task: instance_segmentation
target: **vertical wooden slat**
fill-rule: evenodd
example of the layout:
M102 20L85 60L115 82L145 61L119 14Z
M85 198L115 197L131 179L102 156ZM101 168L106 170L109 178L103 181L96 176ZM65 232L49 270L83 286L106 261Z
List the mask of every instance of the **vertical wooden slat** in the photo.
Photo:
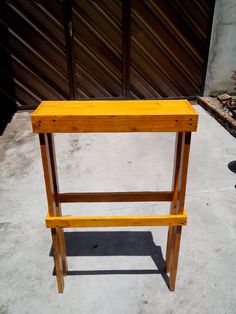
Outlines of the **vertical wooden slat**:
M54 143L54 139L53 134L47 134L49 154L50 156L50 162L52 171L53 189L55 197L55 205L56 213L57 217L62 215L60 202L59 201L59 191L58 180L56 162L55 148ZM66 256L66 251L64 233L63 229L59 228L58 231L59 241L62 260L63 271L64 275L66 275L68 270L68 268Z
M39 136L41 151L42 161L44 172L45 183L47 196L48 206L48 212L50 216L56 216L59 210L59 206L57 209L56 203L57 195L56 197L57 192L54 188L55 180L53 177L53 173L55 173L55 169L52 170L53 166L51 161L51 157L52 151L50 154L49 144L49 140L52 145L52 140L51 135L45 134L39 134ZM54 260L56 272L58 288L58 293L62 293L64 288L63 267L63 261L61 248L60 244L61 240L60 232L58 228L51 229L54 252Z
M175 151L175 155L174 159L172 187L173 196L170 208L170 214L176 214L176 207L178 195L178 186L180 169L181 155L183 133L176 133ZM174 227L169 227L168 230L167 244L166 255L166 271L168 272L170 271L170 267L171 255L173 244L173 237Z
M184 212L184 207L186 187L188 167L189 156L190 148L191 136L191 132L186 132L182 134L181 145L181 153L178 177L176 183L178 192L176 208L176 214L180 214ZM174 292L175 288L176 279L178 263L181 235L182 227L175 227L172 231L169 241L170 241L169 245L171 246L171 251L168 263L169 263L170 276L169 281L169 289Z
M175 289L177 272L179 255L180 245L182 229L182 227L176 226L173 231L173 246L172 251L173 249L171 260L171 265L169 281L169 287L170 291L174 291Z
M64 284L63 269L62 260L60 252L60 245L59 228L51 228L51 232L53 245L53 253L55 268L57 280L58 290L59 293L63 293L64 288Z
M188 169L189 158L190 148L191 136L191 132L185 132L184 135L182 143L182 147L181 166L179 180L180 180L179 189L179 195L177 207L177 213L179 214L183 214L184 210L185 197Z
M48 141L46 135L47 134L41 134L40 132L39 136L41 152L42 162L43 166L45 183L47 198L48 207L48 211L50 216L55 216L56 214L55 199L55 195L53 192L53 188L52 171L49 162L50 157L48 147Z

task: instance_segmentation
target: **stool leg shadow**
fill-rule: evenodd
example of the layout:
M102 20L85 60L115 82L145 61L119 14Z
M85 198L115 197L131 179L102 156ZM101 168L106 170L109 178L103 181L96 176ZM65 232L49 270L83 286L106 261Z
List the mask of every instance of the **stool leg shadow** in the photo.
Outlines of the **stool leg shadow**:
M117 275L122 274L126 275L135 274L160 274L168 288L169 286L169 278L166 272L166 264L160 246L156 246L153 240L152 233L144 231L124 232L120 231L116 232L110 231L102 232L65 232L65 237L67 256L142 256L151 256L151 257L157 269L121 269L101 270L68 270L67 276L74 275ZM53 256L53 247L50 252L50 256ZM55 275L55 268L53 271L53 275Z
M169 288L169 277L166 271L166 262L163 257L162 252L160 253L162 254L155 254L151 256L160 273L168 288ZM160 250L161 252L161 247Z

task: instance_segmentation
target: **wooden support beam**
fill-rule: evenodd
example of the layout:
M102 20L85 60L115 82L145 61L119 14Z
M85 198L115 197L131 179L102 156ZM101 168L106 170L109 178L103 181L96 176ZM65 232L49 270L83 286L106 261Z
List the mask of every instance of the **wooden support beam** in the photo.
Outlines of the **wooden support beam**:
M60 216L56 217L46 216L46 228L64 228L87 227L115 227L138 226L181 226L186 225L187 221L186 213L179 215L164 215L142 216Z
M172 186L173 196L170 208L170 214L176 214L176 207L178 199L179 193L179 179L181 164L181 153L182 147L183 133L177 133L176 135L175 148L175 155L174 160L173 173ZM167 246L166 253L166 271L169 272L170 270L171 260L171 256L173 252L173 248L174 240L173 236L174 234L174 227L170 226L168 230Z
M180 164L178 179L177 186L178 192L178 196L176 200L176 204L174 206L174 211L177 215L181 215L184 211L185 195L187 179L188 166L189 158L190 147L191 137L191 132L184 132L181 137L181 141ZM171 244L170 267L169 287L170 291L174 291L175 289L177 271L179 254L182 227L179 226L174 228L172 235Z
M58 188L56 172L56 165L54 153L53 136L52 134L39 134L40 143L41 151L42 161L44 172L45 183L48 203L48 212L50 216L61 216L61 210L60 205L58 201ZM52 237L54 252L54 260L56 272L58 288L58 292L62 294L64 287L64 281L63 274L67 273L66 253L65 249L63 229L52 228L51 233L52 233Z
M59 193L59 199L60 203L81 202L141 202L168 201L172 201L172 192L166 191L159 192L105 192L71 193Z

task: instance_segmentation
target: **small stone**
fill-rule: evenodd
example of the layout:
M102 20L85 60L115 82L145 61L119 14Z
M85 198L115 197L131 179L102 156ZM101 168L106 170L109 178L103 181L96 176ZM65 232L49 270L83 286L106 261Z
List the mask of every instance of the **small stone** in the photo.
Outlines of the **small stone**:
M232 103L232 97L229 95L225 93L226 94L219 94L217 97L217 98L221 103L223 106L224 107L229 108L227 109L231 109Z
M217 95L217 99L221 102L223 103L224 102L232 101L232 97L229 95L225 93L223 94L221 94Z

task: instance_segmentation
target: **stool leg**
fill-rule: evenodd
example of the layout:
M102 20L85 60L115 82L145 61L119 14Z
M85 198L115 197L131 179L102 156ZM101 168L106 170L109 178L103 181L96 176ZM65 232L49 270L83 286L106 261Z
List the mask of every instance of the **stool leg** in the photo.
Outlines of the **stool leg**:
M178 195L178 186L181 158L181 153L182 143L183 133L177 133L176 135L175 148L175 154L173 170L172 188L173 196L170 208L170 214L176 214L176 207ZM166 254L166 271L168 272L170 271L171 259L171 254L173 250L174 240L173 235L174 231L174 227L170 226L168 229L167 245Z
M64 287L63 268L63 262L61 257L60 246L59 232L59 228L52 228L51 231L53 245L53 249L54 255L53 253L54 259L55 268L57 280L58 290L59 293L63 293Z
M63 274L66 275L67 275L68 269L68 267L66 253L65 241L64 232L63 228L58 228L59 243L60 247L60 252L62 260Z
M56 158L54 141L53 134L47 134L48 142L48 146L50 158L50 161L52 172L53 188L55 197L56 215L58 216L62 216L61 207L59 200L59 188L57 171L56 162ZM66 250L64 232L63 228L58 228L58 233L60 249L61 256L62 260L63 274L66 275L68 270L68 267L66 255Z
M166 254L166 272L169 273L170 271L170 267L172 259L172 254L174 243L174 236L173 238L174 231L174 227L170 226L168 229L167 243Z
M170 291L174 291L175 289L176 278L177 274L178 262L179 256L180 244L182 228L181 226L175 226L173 232L172 237L173 237L171 262L170 276L169 281L169 287Z
M181 141L181 145L176 145L181 147L180 152L177 148L177 161L180 157L179 163L177 163L178 168L179 168L176 179L174 179L175 185L173 192L173 206L171 209L174 214L183 214L184 210L185 194L186 190L187 176L189 156L191 136L190 132L182 133L182 135L178 134L177 141ZM168 235L170 243L169 242L169 247L167 246L169 250L168 254L168 269L170 272L169 287L171 291L175 291L175 285L177 272L179 253L181 236L182 228L181 226L176 226L171 229Z
M57 194L58 195L55 182L55 170L56 172L55 165L55 161L51 158L55 155L52 149L52 138L51 134L39 134L40 143L42 160L44 172L45 183L47 196L48 206L48 212L49 216L57 216L60 212L60 207L56 205L58 204ZM64 271L63 266L63 260L62 255L66 253L62 249L64 245L64 238L61 237L62 231L58 228L51 229L52 237L54 252L54 260L56 272L58 288L58 292L62 293L64 288L64 280L63 275Z

